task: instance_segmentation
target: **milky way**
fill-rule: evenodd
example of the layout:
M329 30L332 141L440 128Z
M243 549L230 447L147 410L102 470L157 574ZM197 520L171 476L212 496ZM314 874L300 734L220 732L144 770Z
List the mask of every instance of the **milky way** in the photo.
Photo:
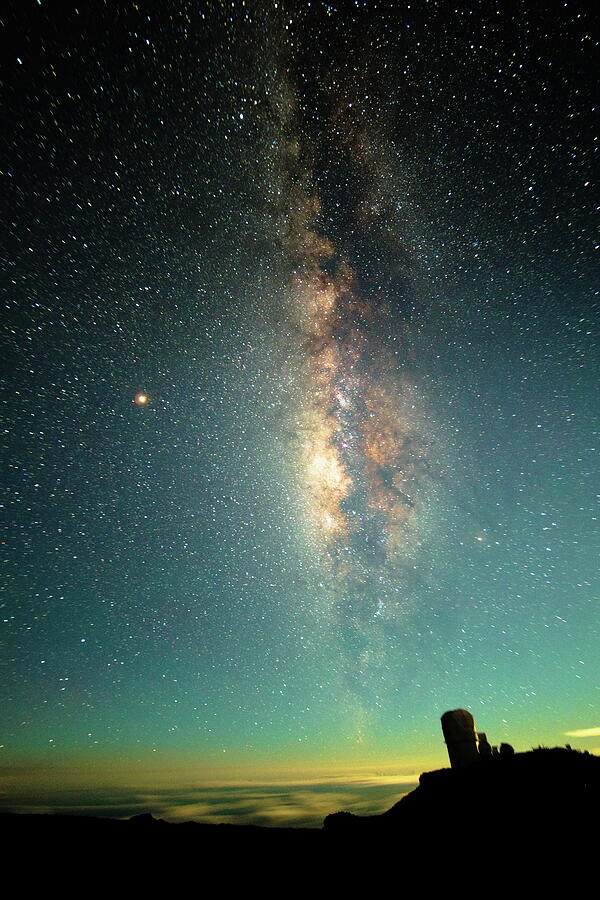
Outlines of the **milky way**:
M283 250L291 264L290 295L292 351L299 359L299 394L295 411L300 501L313 533L313 545L320 559L328 598L342 640L342 666L356 702L368 697L364 687L373 679L374 669L385 670L396 643L383 640L382 624L402 619L409 610L415 565L428 539L432 542L430 508L435 489L431 476L432 427L410 363L406 335L414 302L414 259L405 237L405 223L395 203L397 191L384 137L374 122L370 127L365 100L352 84L357 65L314 72L310 102L293 53L276 60L281 174L285 204L280 226Z
M380 294L374 301L361 290L357 274L349 262L337 253L334 243L318 233L320 206L318 195L301 197L298 211L292 213L291 244L297 255L297 269L292 289L298 309L299 333L307 359L306 392L309 398L304 442L306 468L314 504L315 523L322 533L324 543L333 548L348 544L370 563L380 557L390 560L407 552L411 521L426 467L425 450L407 411L410 390L398 376L400 367L397 357L404 352L401 342L395 352L391 347L395 325Z

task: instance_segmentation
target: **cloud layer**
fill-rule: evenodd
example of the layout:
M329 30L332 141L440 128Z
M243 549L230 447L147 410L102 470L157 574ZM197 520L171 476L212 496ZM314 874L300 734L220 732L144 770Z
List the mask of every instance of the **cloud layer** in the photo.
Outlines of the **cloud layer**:
M253 824L267 826L320 827L328 814L344 809L363 815L377 814L387 810L418 783L418 775L359 775L355 777L323 780L315 779L293 784L247 784L215 783L188 788L136 791L116 788L54 793L37 791L10 798L7 792L0 802L0 808L21 813L55 813L125 818L145 812L174 823L193 820L206 823Z

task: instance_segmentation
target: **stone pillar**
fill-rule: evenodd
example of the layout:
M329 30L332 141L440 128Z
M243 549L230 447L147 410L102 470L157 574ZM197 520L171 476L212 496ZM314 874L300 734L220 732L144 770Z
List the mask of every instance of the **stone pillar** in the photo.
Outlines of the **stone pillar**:
M468 711L461 709L451 711L445 712L441 718L442 729L447 747L451 766L453 768L463 768L480 760L477 748L477 736L473 717Z

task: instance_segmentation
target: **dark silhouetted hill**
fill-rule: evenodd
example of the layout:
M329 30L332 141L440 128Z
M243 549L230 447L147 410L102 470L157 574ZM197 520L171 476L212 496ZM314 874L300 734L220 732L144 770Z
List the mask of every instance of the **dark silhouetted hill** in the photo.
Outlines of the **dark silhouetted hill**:
M422 774L417 788L382 815L366 817L340 812L327 817L324 824L325 831L341 839L354 834L401 839L417 846L421 840L434 845L496 845L500 842L541 843L584 841L596 827L595 820L600 804L600 758L587 753L564 748L539 748L531 751L512 755L490 757L463 769L443 769Z

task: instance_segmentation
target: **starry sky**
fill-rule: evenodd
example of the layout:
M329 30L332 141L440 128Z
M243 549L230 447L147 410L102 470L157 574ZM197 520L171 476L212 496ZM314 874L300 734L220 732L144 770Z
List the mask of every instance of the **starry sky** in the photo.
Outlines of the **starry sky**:
M172 818L307 825L342 807L360 812L384 809L415 783L419 772L447 764L438 718L445 709L467 707L492 743L571 745L600 752L597 560L597 270L593 256L595 45L589 4L399 2L296 0L54 2L19 0L3 13L2 217L4 224L4 547L0 799L3 808L89 810L118 816L145 809Z

